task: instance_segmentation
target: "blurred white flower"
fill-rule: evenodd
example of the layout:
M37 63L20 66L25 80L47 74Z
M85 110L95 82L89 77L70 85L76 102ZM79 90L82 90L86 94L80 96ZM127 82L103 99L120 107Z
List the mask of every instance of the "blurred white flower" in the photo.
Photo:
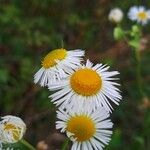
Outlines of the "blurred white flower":
M115 8L111 10L108 16L108 19L112 22L116 23L120 23L122 21L123 17L123 11L119 8Z
M8 115L4 117L1 117L2 120L0 122L0 139L2 143L15 143L22 139L23 135L24 135L26 130L26 126L22 119L21 119L18 117L13 116L9 115Z
M110 119L108 119L110 115L109 114L105 109L101 107L96 107L98 108L93 111L91 108L86 109L85 107L79 107L74 107L73 109L69 109L66 111L59 109L57 112L57 118L59 119L56 123L56 129L60 129L62 133L63 132L66 132L66 134L73 143L71 150L102 150L104 146L108 144L111 138L112 132L112 128L113 124Z
M56 49L48 53L45 57L42 62L42 67L34 76L34 83L38 83L38 81L41 86L47 86L45 85L50 84L65 77L66 77L66 73L70 72L70 69L73 69L79 66L82 60L82 56L84 56L84 51L80 49L68 51L66 49L60 48L62 49Z
M140 7L136 6L132 6L134 7L131 7L128 13L128 15L129 19L133 21L137 21L137 22L142 24L143 25L147 24L150 19L150 10L146 10L144 6L138 6Z

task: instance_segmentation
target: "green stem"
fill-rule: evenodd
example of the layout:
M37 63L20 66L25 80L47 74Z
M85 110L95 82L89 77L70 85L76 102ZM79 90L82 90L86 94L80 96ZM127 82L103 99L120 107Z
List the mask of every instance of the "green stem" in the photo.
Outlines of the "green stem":
M61 41L61 48L64 48L64 42L62 38Z
M62 150L67 150L69 143L69 139L67 138L64 143L62 147Z
M20 141L23 145L24 145L30 149L28 150L36 150L30 143L23 139Z
M140 94L141 98L142 97L144 96L142 87L142 83L141 70L141 65L140 52L139 50L135 50L135 54L136 62L137 63L136 66L136 74L137 82Z

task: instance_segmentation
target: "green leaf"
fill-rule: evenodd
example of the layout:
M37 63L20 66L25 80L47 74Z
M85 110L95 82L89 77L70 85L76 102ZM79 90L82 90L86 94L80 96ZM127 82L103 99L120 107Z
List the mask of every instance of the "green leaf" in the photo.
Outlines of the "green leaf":
M134 39L132 40L131 40L127 43L132 47L138 49L140 45L140 43L138 39Z

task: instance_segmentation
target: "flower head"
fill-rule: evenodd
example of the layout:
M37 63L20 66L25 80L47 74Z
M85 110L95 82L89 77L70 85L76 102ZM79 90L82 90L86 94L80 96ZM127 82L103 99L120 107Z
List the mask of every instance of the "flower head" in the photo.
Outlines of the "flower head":
M49 89L56 92L50 96L48 97L52 98L52 102L54 102L57 106L62 105L60 106L64 108L68 107L72 108L73 107L78 107L78 105L80 105L86 107L90 107L93 109L97 108L98 106L102 106L107 110L111 112L112 108L113 109L109 101L113 102L118 105L122 97L121 96L117 87L119 84L115 82L112 81L118 79L112 76L119 74L118 73L117 71L108 71L109 67L105 66L107 65L98 64L94 66L93 65L88 59L86 63L87 64L70 71L70 72L67 78L63 80L58 82L54 82L53 85L49 85Z
M19 118L14 116L8 115L4 117L1 117L2 120L0 122L0 139L2 143L15 143L22 139L23 135L24 135L26 130L26 126L22 119Z
M147 24L150 19L150 10L146 10L144 6L138 6L140 7L136 6L132 6L134 7L131 7L128 13L129 20L130 19L133 21L137 21L137 22L142 24L143 25Z
M115 8L111 10L108 16L109 21L116 23L120 23L122 21L123 17L123 13L121 9L119 8Z
M75 107L72 109L68 109L68 111L64 111L64 110L60 108L58 112L57 110L57 118L59 119L56 123L56 129L60 129L62 133L63 132L66 132L67 135L73 143L71 150L81 150L79 149L86 150L98 150L98 149L102 150L103 146L104 148L104 144L107 145L110 140L110 137L112 133L111 129L112 129L113 124L109 118L108 120L109 114L104 108L99 107L93 111L92 109L88 108L83 108L79 106L80 107Z
M60 48L62 49L56 49L48 53L45 57L42 62L42 67L34 76L34 82L37 83L39 82L41 86L46 86L47 84L51 84L53 82L57 80L59 80L66 76L66 72L67 73L71 70L69 69L73 69L79 66L82 59L81 57L84 56L84 51L80 50L76 50L68 51L66 49Z

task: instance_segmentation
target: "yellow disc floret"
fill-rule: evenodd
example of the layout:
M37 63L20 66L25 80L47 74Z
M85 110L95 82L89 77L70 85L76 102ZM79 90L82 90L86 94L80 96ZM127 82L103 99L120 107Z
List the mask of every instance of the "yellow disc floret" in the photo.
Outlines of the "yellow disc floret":
M138 16L141 20L144 20L148 18L148 16L146 12L140 12L139 11Z
M64 49L56 49L52 51L47 54L42 62L42 66L45 68L49 68L55 66L56 64L56 60L62 60L66 57L67 53L68 52Z
M91 69L86 68L84 69L80 69L78 70L74 73L73 74L70 79L71 86L72 88L75 92L84 96L90 96L95 94L100 90L102 86L102 82L101 78L97 72Z
M4 129L5 130L11 133L12 133L13 138L17 141L20 139L21 129L20 128L15 126L14 124L6 123Z
M82 116L77 116L71 117L69 121L67 123L67 132L69 132L73 134L73 139L74 137L77 141L82 142L90 139L94 135L96 130L95 129L95 125L92 119L89 117L85 115L80 115Z

